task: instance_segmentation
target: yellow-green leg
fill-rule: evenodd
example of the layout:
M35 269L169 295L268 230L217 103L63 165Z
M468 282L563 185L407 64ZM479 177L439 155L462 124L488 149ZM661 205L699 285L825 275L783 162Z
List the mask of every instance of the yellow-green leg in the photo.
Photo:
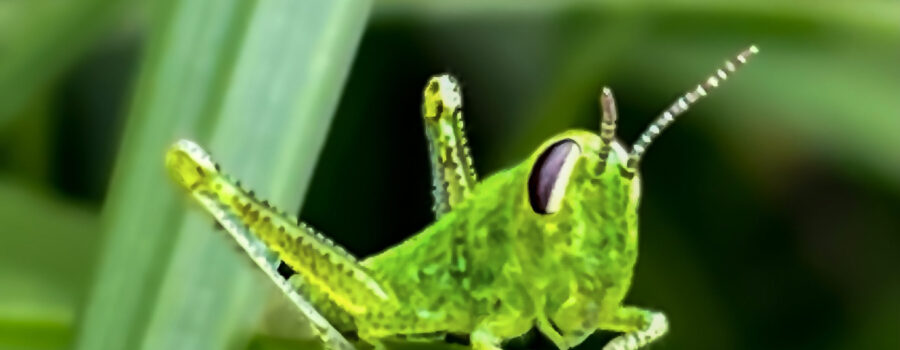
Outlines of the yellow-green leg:
M633 350L638 349L650 343L659 338L667 332L668 328L668 321L664 314L660 312L642 309L636 307L624 306L619 308L613 317L603 322L600 326L601 329L623 332L625 333L616 337L604 346L603 350Z
M533 326L531 318L523 315L513 315L501 313L489 316L482 320L470 336L471 345L473 350L503 350L500 346L504 340L511 339L523 335Z
M564 338L550 323L548 319L541 317L536 320L536 325L539 331L548 339L559 349L568 349L569 347L566 340Z
M452 76L444 74L432 77L427 84L423 93L423 103L422 110L426 135L429 145L429 156L432 167L434 206L433 210L438 217L450 211L456 205L469 196L477 181L464 130L461 110L462 102L459 84Z

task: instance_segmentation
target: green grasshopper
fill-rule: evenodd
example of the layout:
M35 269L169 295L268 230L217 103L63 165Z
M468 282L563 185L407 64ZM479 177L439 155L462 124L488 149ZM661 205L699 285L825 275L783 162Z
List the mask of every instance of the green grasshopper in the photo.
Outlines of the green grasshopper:
M259 200L222 172L203 149L189 140L178 141L166 154L166 164L171 176L205 207L261 267L304 312L316 311L341 334L354 334L364 342L382 349L385 339L440 341L450 337L466 337L473 349L499 349L504 341L520 336L535 328L560 349L573 348L598 329L619 332L603 349L637 349L661 337L668 330L668 319L660 312L622 304L630 285L637 254L640 179L637 168L648 146L672 121L723 81L758 50L752 45L681 97L648 127L628 152L616 138L617 109L610 89L604 88L599 98L602 114L599 132L569 130L547 140L526 161L478 182L464 135L459 84L449 74L432 77L425 87L422 109L432 168L435 223L402 243L361 262L310 227Z

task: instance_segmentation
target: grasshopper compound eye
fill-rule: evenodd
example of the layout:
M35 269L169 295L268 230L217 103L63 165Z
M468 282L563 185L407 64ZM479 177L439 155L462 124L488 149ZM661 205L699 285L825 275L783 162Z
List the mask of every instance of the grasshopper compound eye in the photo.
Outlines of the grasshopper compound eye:
M581 149L575 141L570 139L564 139L550 146L538 157L533 166L528 181L528 191L530 204L535 213L544 214L552 214L559 210L573 168L581 153Z

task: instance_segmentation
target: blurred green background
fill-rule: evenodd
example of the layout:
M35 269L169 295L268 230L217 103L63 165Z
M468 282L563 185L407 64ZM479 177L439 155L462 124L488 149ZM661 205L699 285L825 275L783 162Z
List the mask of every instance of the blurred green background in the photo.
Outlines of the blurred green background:
M451 71L463 84L465 118L477 169L484 176L521 161L545 138L569 128L597 129L596 95L604 84L614 89L620 109L620 137L628 143L675 98L751 42L762 51L722 89L690 111L653 146L642 164L641 256L628 302L666 311L673 328L653 349L900 349L900 64L900 3L893 1L556 1L457 1L199 0L144 2L120 0L20 0L0 2L0 349L268 349L317 348L308 327L246 259L165 176L162 159L165 148L177 138L191 138L207 146L226 169L273 203L296 212L357 255L371 255L406 238L431 223L428 161L419 115L421 89L429 75ZM538 334L511 342L512 348L550 348ZM601 332L579 348L599 348L612 335Z

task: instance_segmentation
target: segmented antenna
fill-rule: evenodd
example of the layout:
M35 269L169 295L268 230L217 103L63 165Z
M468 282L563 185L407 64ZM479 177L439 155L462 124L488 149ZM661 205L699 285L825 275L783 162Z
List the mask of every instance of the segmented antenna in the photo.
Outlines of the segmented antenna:
M758 53L758 49L755 45L753 45L736 55L736 63L731 60L726 60L724 66L717 71L694 89L689 91L678 99L643 132L632 148L629 158L628 165L628 169L636 169L637 165L641 159L647 148L665 128L671 124L675 119L686 111L695 103L720 85L720 83L728 78L729 74L733 73L741 66L745 64L750 56Z
M602 142L598 155L601 163L605 164L607 158L611 149L611 145L614 140L616 132L617 110L611 89L607 87L604 87L600 96L599 97L599 102L602 113L599 136Z

